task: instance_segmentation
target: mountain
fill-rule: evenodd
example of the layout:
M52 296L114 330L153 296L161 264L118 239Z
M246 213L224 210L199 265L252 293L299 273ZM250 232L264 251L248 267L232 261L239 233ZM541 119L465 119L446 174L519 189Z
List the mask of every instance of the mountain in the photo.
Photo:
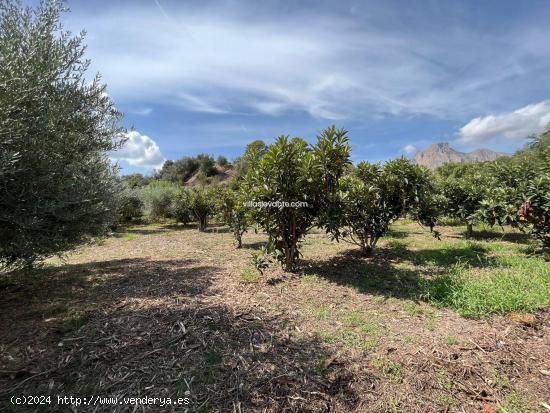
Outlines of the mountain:
M460 152L450 147L449 143L445 142L433 144L423 151L418 151L414 157L414 163L425 166L430 169L434 169L446 163L460 163L472 161L491 161L503 156L509 156L509 154L492 151L488 149L479 149L472 152Z

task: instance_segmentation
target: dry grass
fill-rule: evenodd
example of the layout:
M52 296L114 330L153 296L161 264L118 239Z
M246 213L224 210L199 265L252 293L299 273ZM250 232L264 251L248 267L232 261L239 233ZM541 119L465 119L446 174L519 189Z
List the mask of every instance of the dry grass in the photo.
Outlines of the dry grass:
M11 406L6 396L16 394L182 397L191 395L190 411L325 412L466 412L489 411L487 405L502 413L544 411L541 402L550 403L548 366L550 316L547 310L526 314L498 315L475 320L461 317L456 311L417 300L424 281L443 273L459 259L481 274L499 267L505 255L522 254L522 238L513 234L503 238L486 233L475 244L493 248L473 253L461 243L460 228L444 228L444 244L438 244L416 225L398 224L373 260L364 260L345 244L333 244L321 233L310 234L304 245L304 260L298 274L288 274L273 266L263 277L255 277L250 268L250 253L266 240L262 234L245 234L243 249L235 250L229 233L218 227L201 236L193 229L167 225L137 226L120 235L76 251L63 262L55 260L31 274L15 274L2 280L0 306L0 411L59 411L59 407L36 409ZM134 411L126 406L80 406L77 411ZM172 411L168 408L149 406L147 411Z

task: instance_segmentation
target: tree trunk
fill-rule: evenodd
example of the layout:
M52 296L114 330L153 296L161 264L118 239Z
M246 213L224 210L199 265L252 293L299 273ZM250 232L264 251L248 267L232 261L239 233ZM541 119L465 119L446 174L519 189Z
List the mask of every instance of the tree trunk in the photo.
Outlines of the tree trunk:
M473 223L469 222L467 224L466 238L471 238L473 235Z
M201 232L205 232L205 231L207 227L207 218L205 217L200 217L198 220L198 230Z
M242 234L237 230L234 235L237 242L237 249L241 248L242 246Z

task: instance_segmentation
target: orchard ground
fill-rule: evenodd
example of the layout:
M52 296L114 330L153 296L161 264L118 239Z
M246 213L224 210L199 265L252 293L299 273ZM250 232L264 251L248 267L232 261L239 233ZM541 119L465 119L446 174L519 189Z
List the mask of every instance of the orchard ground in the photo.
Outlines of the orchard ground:
M394 225L373 258L362 258L353 245L332 242L321 232L310 233L302 246L303 257L297 272L290 275L273 264L262 277L251 265L251 254L267 240L264 234L246 233L240 251L234 248L231 234L226 227L214 227L200 235L194 227L170 224L134 226L68 255L64 261L52 259L42 268L1 278L0 285L0 411L59 411L59 406L12 406L7 399L14 394L37 395L191 397L189 411L258 412L545 412L550 404L550 310L550 263L534 252L534 247L524 235L507 230L504 234L479 227L475 239L464 240L462 227L443 226L441 242L416 224L403 220ZM75 411L142 411L124 406L79 406ZM148 406L144 411L184 411L183 407Z

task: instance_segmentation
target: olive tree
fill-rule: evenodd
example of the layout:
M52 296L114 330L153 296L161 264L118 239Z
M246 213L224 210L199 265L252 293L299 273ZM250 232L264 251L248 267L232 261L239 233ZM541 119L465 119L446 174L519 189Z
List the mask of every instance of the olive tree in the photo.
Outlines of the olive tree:
M60 21L63 5L60 1L42 2L37 8L23 7L19 1L0 0L0 265L11 267L21 264L31 264L43 258L60 253L86 241L89 237L104 234L117 216L117 188L116 170L110 163L107 153L116 149L123 143L119 122L121 115L116 109L99 77L90 78L86 73L90 63L84 56L83 34L74 36L62 28Z
M180 186L169 181L155 180L140 190L140 196L144 205L145 215L150 222L154 222L166 220L174 217L174 201L177 195L180 190Z
M428 214L425 205L426 201L431 199L431 178L428 170L420 166L414 165L404 157L386 162L384 166L363 161L359 163L354 171L340 180L339 187L339 224L332 227L331 232L336 240L343 240L358 245L365 255L371 255L379 240L388 230L393 222L404 215L424 207L424 212L417 215L432 228L435 222L433 214Z
M248 194L252 216L256 223L266 231L269 237L269 245L272 245L276 256L287 270L293 269L299 256L299 244L308 231L315 225L323 207L327 205L330 192L335 190L334 185L349 162L350 149L346 130L329 127L318 136L316 145L310 146L301 138L290 139L286 136L280 136L267 150L258 163L253 163L246 176L244 192Z

